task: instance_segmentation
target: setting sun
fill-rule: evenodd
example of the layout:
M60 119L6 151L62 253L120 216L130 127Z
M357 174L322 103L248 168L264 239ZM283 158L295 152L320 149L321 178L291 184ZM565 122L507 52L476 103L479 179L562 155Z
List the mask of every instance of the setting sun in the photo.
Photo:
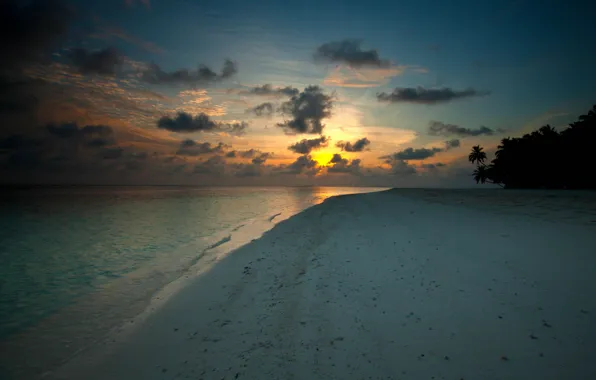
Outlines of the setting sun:
M332 158L334 154L334 152L330 151L320 151L316 152L312 152L312 158L321 166L327 166Z

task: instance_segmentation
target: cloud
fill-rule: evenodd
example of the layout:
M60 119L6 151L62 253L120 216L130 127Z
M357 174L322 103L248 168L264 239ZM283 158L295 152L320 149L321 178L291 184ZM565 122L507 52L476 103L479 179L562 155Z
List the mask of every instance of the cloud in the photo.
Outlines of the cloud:
M360 45L362 41L351 39L345 39L345 40L326 43L318 47L314 54L314 61L334 63L344 63L356 68L364 66L387 67L390 65L389 61L380 58L376 49L366 50L362 50Z
M370 143L370 139L369 141L366 137L359 139L355 142L353 144L349 142L340 141L336 143L336 147L338 147L347 152L360 152L364 150Z
M417 173L416 167L407 163L406 161L394 157L390 157L385 159L385 163L390 166L389 170L388 170L390 174L401 176L406 176L413 175Z
M18 168L30 170L41 170L52 171L77 167L89 169L101 164L102 159L115 159L122 156L123 149L117 145L112 128L106 125L92 125L80 126L75 123L63 123L61 124L49 124L32 132L31 136L15 134L0 139L0 148L5 154L0 156L6 157L3 168L8 170Z
M226 171L226 162L224 157L218 155L211 157L207 160L199 163L194 166L193 172L199 174L205 174L218 176L223 175Z
M289 96L289 97L298 95L300 91L296 88L289 86L277 88L273 88L271 84L263 84L265 85L255 87L248 90L243 90L238 93L242 95L267 96L272 96L276 97L283 96Z
M192 90L186 90L178 92L178 97L183 103L175 106L176 110L192 114L204 113L209 116L224 116L226 113L226 107L223 105L215 105L211 103L211 98L205 89L196 89Z
M361 160L359 159L354 159L351 161L342 157L340 154L334 154L332 158L329 163L334 164L326 169L328 173L345 173L358 174L362 171L360 166Z
M220 131L224 132L230 135L240 136L245 134L247 129L249 125L247 122L233 122L231 123L221 122L217 124Z
M321 137L313 139L304 139L289 146L288 149L296 153L303 154L309 154L313 150L323 147L326 147L328 144L329 138L325 136L321 136Z
M308 175L312 175L316 174L319 170L317 162L309 155L303 155L298 157L295 161L286 167L283 173L290 174L299 174L303 173Z
M430 121L428 129L428 134L434 136L457 136L461 137L474 136L478 136L482 135L491 136L500 131L501 130L496 131L487 127L483 126L477 129L470 129L462 127L452 124L448 124L438 121Z
M432 149L423 148L415 149L410 147L403 150L395 153L391 155L379 157L382 159L385 159L387 164L390 160L422 160L434 156L436 153L444 151L442 148L430 148Z
M21 70L25 64L45 61L51 52L60 45L60 41L64 38L70 26L74 14L64 1L54 0L34 0L27 2L12 0L1 0L0 5L0 25L2 25L2 33L0 33L0 51L2 51L2 58L0 62L0 73L4 70Z
M217 123L213 121L205 114L201 113L194 117L188 113L182 112L178 112L177 116L174 119L168 116L164 116L158 120L157 124L158 128L181 133L205 131L211 131L217 128Z
M266 102L251 108L247 109L246 112L251 113L253 113L258 116L270 116L273 114L274 110L274 106L271 102Z
M222 143L221 142L215 146L208 142L198 143L195 140L187 139L182 141L178 150L176 154L180 155L189 156L196 156L206 154L212 154L214 153L219 154L224 153L225 149L229 147L229 146Z
M84 48L76 48L72 49L66 54L74 66L78 69L80 73L85 74L115 75L118 68L120 68L123 63L123 56L115 49L110 47L101 50L91 51Z
M419 165L420 168L429 169L431 170L436 169L440 167L444 167L447 165L439 162L434 164L426 163Z
M461 144L459 139L453 139L451 140L445 141L445 150L448 150L459 147Z
M263 175L263 170L261 164L241 164L243 163L234 165L235 170L234 175L237 177L257 177Z
M282 114L291 116L291 119L277 125L286 130L286 133L293 134L298 133L321 134L325 126L321 121L331 116L331 110L333 106L333 100L331 96L324 94L321 88L317 86L309 86L301 93L292 97L289 101L282 103L281 110Z
M408 66L400 65L395 65L384 68L366 67L355 69L348 66L341 66L341 65L334 68L328 76L324 79L323 84L327 86L331 86L351 88L368 88L381 86L387 84L392 77L402 75L408 68Z
M265 163L266 160L270 158L274 154L267 152L263 152L257 149L251 149L243 151L230 151L225 154L225 157L230 158L236 158L238 157L242 158L251 159L252 164L259 165Z
M115 140L114 137L113 130L110 126L102 125L88 125L80 127L75 123L71 123L55 124L51 123L46 126L47 131L52 135L57 137L66 139L73 138L86 141L86 145L98 147L113 144Z
M193 86L200 85L205 86L228 78L234 75L237 71L236 63L230 60L226 60L220 74L218 74L207 66L201 65L195 70L185 69L181 69L170 72L163 71L158 64L153 63L141 70L140 80L152 84L184 84Z
M256 165L260 165L264 163L271 155L271 153L260 153L259 155L253 158L251 162Z
M428 89L421 87L415 88L395 88L392 93L378 93L377 96L378 101L382 102L397 103L410 103L431 105L450 102L450 101L469 97L480 96L484 96L489 94L489 92L482 92L472 89L468 89L460 91L449 89L451 88Z
M201 113L193 117L192 115L185 112L178 112L176 117L164 116L159 119L157 123L157 128L168 130L172 132L182 133L203 132L215 132L213 131L224 132L233 135L241 135L245 133L249 123L243 122L216 122L210 119L208 115Z

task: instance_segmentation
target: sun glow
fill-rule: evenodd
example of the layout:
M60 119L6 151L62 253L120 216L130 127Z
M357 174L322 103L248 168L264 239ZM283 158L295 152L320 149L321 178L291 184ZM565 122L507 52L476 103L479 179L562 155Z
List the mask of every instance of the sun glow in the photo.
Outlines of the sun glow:
M334 152L328 151L323 151L317 151L312 153L311 155L313 159L317 162L319 166L326 166L330 163L329 162L333 156Z

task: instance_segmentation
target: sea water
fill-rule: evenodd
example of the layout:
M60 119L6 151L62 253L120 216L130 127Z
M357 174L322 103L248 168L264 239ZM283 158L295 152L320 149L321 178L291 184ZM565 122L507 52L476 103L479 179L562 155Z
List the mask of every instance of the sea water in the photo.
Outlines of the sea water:
M373 188L280 188L104 187L70 188L32 189L3 192L0 204L0 338L3 348L18 341L32 331L38 336L55 334L69 345L90 344L90 339L137 313L147 300L167 284L188 273L189 268L201 263L200 258L211 248L234 247L235 236L256 238L279 222L331 196L380 190Z

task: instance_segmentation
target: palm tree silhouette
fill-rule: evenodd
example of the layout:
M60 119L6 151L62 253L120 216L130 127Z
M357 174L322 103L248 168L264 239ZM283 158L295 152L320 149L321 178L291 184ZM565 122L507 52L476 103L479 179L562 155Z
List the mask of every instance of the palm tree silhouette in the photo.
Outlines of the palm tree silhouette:
M469 155L468 158L471 163L477 163L479 167L483 164L487 157L485 151L484 153L483 148L478 145L474 146L473 145L472 151Z
M488 170L486 166L478 166L474 171L473 173L473 177L477 184L480 183L485 184L487 180L488 176Z

